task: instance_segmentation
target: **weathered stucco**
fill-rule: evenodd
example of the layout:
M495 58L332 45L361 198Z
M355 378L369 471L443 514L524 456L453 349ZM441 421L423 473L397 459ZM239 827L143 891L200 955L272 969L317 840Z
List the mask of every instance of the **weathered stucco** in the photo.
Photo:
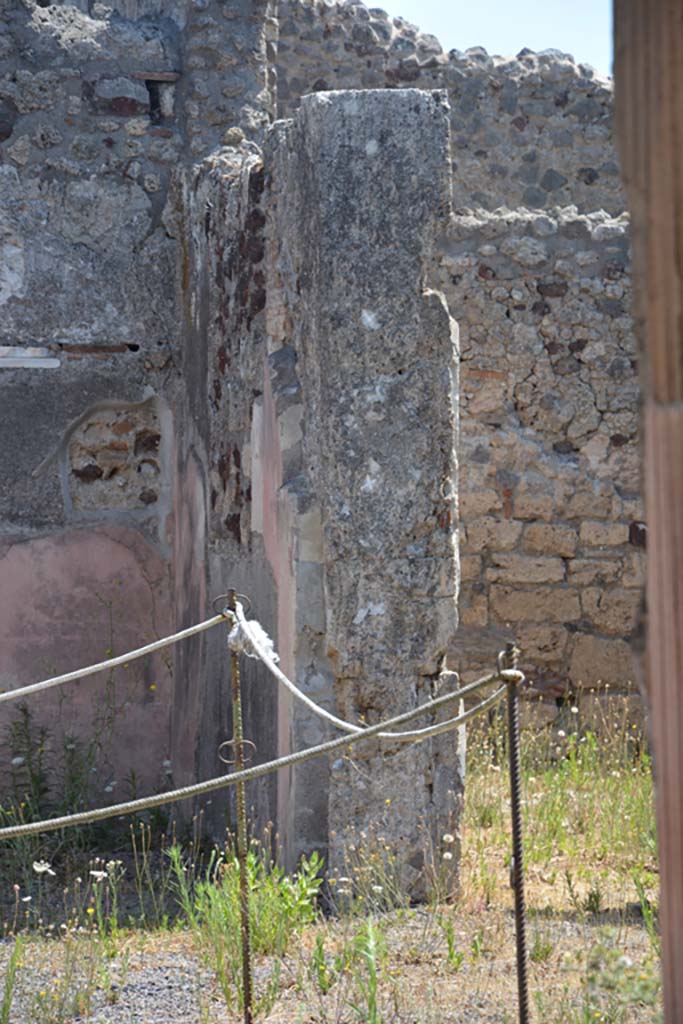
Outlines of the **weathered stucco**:
M167 634L170 627L170 573L167 563L136 530L112 526L99 529L65 530L56 535L14 542L0 541L0 572L3 612L0 622L0 687L4 690L129 650ZM34 741L45 727L49 740L45 758L50 776L55 774L63 786L68 744L78 739L83 748L93 743L92 762L86 765L83 798L116 801L139 789L150 792L168 783L168 763L171 754L170 719L173 692L170 665L164 655L154 655L40 696L29 701ZM10 765L12 758L27 757L25 746L5 743L0 748L5 779L17 776L17 792L27 765ZM7 723L17 718L5 704L4 717Z
M0 542L9 549L12 572L2 576L2 630L14 640L3 649L3 683L15 686L76 665L101 660L109 646L120 651L204 617L210 592L206 513L211 466L200 443L206 403L201 352L194 351L183 313L182 240L173 235L176 206L167 197L176 170L213 150L230 128L258 136L269 119L266 4L124 2L107 6L66 2L47 6L16 1L5 5L0 16L0 365L2 396L0 460ZM216 747L225 736L225 656L218 637L193 641L163 658L163 678L151 680L143 717L121 710L115 731L117 772L126 761L145 790L158 789L160 765L170 760L174 779L185 781L217 771ZM56 625L71 616L78 643L67 642L66 623L51 631L27 613L19 629L15 605L29 608L34 598L31 569L50 561ZM90 741L85 704L96 714L103 687L95 681L77 686L80 711L73 722L84 745ZM58 697L31 706L37 719L52 725ZM97 594L114 608L112 634L103 632ZM154 594L144 600L150 558L156 559ZM142 676L140 668L115 675L118 688ZM52 759L60 758L59 728L48 740ZM121 545L113 546L112 536L124 538L129 553L124 573ZM211 738L198 742L208 718ZM83 583L92 565L92 587Z
M458 577L456 526L457 332L441 295L429 290L432 268L432 240L446 224L450 207L447 109L444 95L405 90L328 93L305 98L296 120L275 125L266 151L272 219L269 231L269 271L275 277L265 313L273 399L265 388L263 421L278 438L282 478L275 515L280 533L290 531L296 608L294 666L297 678L310 694L352 720L376 721L428 697L456 626ZM450 737L421 749L357 751L328 765L314 762L295 773L292 785L292 831L306 847L319 841L321 819L336 830L329 854L339 865L353 834L382 818L388 798L396 804L386 835L404 841L412 857L420 847L419 824L434 835L456 809L461 785L456 742ZM293 710L292 738L295 749L320 740L327 730L298 708Z

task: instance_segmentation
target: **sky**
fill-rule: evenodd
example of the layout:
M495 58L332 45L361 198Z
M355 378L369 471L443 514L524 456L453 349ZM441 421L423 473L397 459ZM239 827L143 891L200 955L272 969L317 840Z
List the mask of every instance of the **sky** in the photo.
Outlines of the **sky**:
M513 55L525 47L535 50L554 48L572 54L577 62L591 64L604 75L612 74L611 0L366 0L367 6L379 6L393 16L401 16L420 27L422 31L436 35L445 50L455 49L464 50L470 46L481 45L491 54Z

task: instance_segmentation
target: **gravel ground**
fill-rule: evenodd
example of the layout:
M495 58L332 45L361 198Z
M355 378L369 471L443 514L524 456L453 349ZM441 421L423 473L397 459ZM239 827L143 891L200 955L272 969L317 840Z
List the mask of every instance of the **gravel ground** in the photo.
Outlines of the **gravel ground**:
M176 945L173 935L145 942L144 948L132 949L111 962L109 978L93 985L90 1013L59 1012L56 998L50 1013L36 1007L36 995L42 991L49 997L54 990L55 977L64 980L65 971L62 958L55 955L54 942L32 943L27 951L25 963L19 974L10 1019L13 1024L51 1024L87 1021L91 1024L212 1024L222 1024L230 1020L216 995L210 976L201 969L197 958L189 947L186 951L163 948Z
M517 1020L514 933L511 912L484 908L477 914L461 914L444 907L452 922L455 947L463 954L456 967L449 959L438 912L419 910L381 920L387 956L380 967L379 1000L383 1024L501 1024ZM56 1001L49 1013L36 1010L36 997L40 990L51 996L56 978L64 974L63 944L54 940L31 940L17 981L9 1024L222 1024L233 1024L240 1018L228 1012L212 973L201 965L191 935L182 932L132 933L120 940L117 958L104 962L110 975L91 982L92 999L89 1013L56 1012ZM539 937L548 949L539 962L530 962L530 986L533 1006L538 993L546 1014L534 1008L533 1020L563 1024L575 1020L573 1007L579 1008L587 953L598 942L610 942L635 965L647 958L648 940L642 923L608 911L589 920L547 908L529 920L530 949ZM312 981L311 966L316 939L322 936L328 961L332 965L335 950L347 947L360 921L330 921L307 930L282 966L280 997L264 1024L348 1024L359 1019L349 1005L359 998L351 973L339 977L324 997ZM622 1018L630 1024L651 1024L656 1018L653 1010L635 1007ZM270 968L266 962L255 963L255 991L262 990ZM4 973L13 944L7 940L0 948L0 970ZM77 970L87 970L88 947L86 938ZM568 992L571 997L571 1017L561 1009Z

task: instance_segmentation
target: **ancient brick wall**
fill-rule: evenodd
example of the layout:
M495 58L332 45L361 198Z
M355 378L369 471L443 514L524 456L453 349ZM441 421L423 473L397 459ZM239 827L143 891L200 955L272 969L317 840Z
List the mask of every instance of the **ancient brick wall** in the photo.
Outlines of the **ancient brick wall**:
M203 617L211 584L207 568L204 496L208 479L225 477L225 446L193 449L187 422L202 423L207 407L201 346L187 329L181 257L188 240L175 234L177 195L171 184L179 169L218 147L229 129L233 138L258 137L272 114L265 52L274 28L266 2L199 3L126 0L104 6L83 1L46 4L9 0L0 13L0 573L2 588L0 686L12 687L104 658L107 650L125 651ZM197 752L202 716L212 716L224 739L227 713L216 714L226 662L219 657L198 696L187 681L199 676L212 643L200 640L183 649L80 684L31 704L35 727L50 726L50 764L58 764L64 735L71 730L87 745L97 729L107 741L96 789L116 797L132 767L136 786L157 790L171 778L184 781L215 772L218 761L202 762Z
M629 643L643 585L643 556L637 524L641 516L638 439L638 387L632 323L627 308L630 290L627 221L601 212L582 215L571 209L549 212L483 213L455 218L441 255L442 286L459 316L462 342L460 508L461 512L462 630L452 655L463 670L475 671L485 663L481 655L500 645L511 629L519 636L535 683L560 688L567 682L593 685L599 680L621 686L633 676Z
M119 0L104 6L83 0L45 5L11 0L0 16L0 686L15 686L120 651L203 617L213 596L230 584L249 590L263 624L276 636L286 668L347 715L377 714L427 691L447 643L458 589L452 487L431 490L451 455L452 407L438 407L440 446L417 431L425 458L411 468L421 482L417 497L380 504L401 487L401 421L388 397L406 398L407 417L416 418L417 386L432 383L448 404L450 371L442 299L426 298L421 289L438 289L459 324L462 362L459 546L462 553L461 619L450 659L467 675L489 666L492 655L514 631L537 684L559 687L602 680L620 684L630 674L627 641L641 581L636 356L630 319L628 231L611 137L611 84L560 53L491 58L481 50L443 54L437 40L361 5L282 1L278 21L266 0ZM226 654L218 632L117 677L113 703L125 711L125 729L113 729L100 789L113 793L135 746L140 784L157 789L170 767L176 783L216 773L218 743L228 734ZM328 783L334 812L360 823L367 802L361 790L352 808L334 781L344 764L254 789L259 815L292 822L310 846L327 842ZM372 109L349 98L308 103L312 122L273 128L263 150L271 116L296 114L302 94L349 87L445 89L451 106L446 115L441 92L423 101L439 131L413 128L427 151L401 150L400 106L391 94ZM245 669L247 728L259 741L258 758L319 737L307 715L297 716L252 665ZM367 148L343 171L369 214L345 225L348 210L327 202L334 196L338 141L363 106ZM403 690L383 691L379 663L408 643L409 623L398 640L404 593L418 593L423 635L439 633L428 651L402 653ZM383 145L440 183L430 201L412 188L410 173L401 178L410 208L391 192L391 223L383 223L382 185L393 178ZM74 726L85 736L110 680L77 686L72 697ZM373 274L334 278L336 252L357 258L352 239L363 235ZM395 337L416 345L425 374L405 397L406 370L392 347ZM383 553L414 513L414 537L405 540L405 560L382 563ZM444 792L457 773L439 764L424 767L424 778ZM421 209L432 226L400 237ZM361 663L364 644L378 683L367 685ZM441 469L422 481L420 470L440 452ZM314 446L323 435L336 454L327 461ZM392 614L373 588L392 586ZM320 148L310 167L296 141ZM402 799L433 812L430 794ZM338 519L350 499L361 503L349 522ZM391 486L381 486L383 437ZM424 345L415 332L404 334L425 315ZM346 572L351 553L363 549L356 572ZM302 177L320 192L301 199ZM391 134L376 127L393 109ZM342 371L344 352L358 393ZM323 350L335 342L336 370ZM42 703L46 721L58 706Z
M343 88L445 88L449 94L455 207L495 208L524 206L534 209L575 204L581 212L603 208L613 215L625 210L613 137L611 80L602 79L593 69L553 50L539 54L524 50L516 57L493 57L480 48L444 53L438 40L400 18L392 19L377 7L370 10L360 2L342 3L280 0L277 69L278 115L289 117L305 93Z
M319 3L285 0L280 5L278 64L278 110L289 115L305 92L339 88L417 87L422 89L447 88L450 105L454 211L449 231L439 242L439 285L461 330L462 374L460 499L462 568L461 627L450 657L466 676L476 673L511 632L518 634L534 682L559 692L567 683L623 685L633 674L628 643L643 583L642 516L639 477L637 353L631 317L628 227L612 133L612 84L562 53L522 51L515 59L490 56L481 48L443 53L438 41L410 24L358 3Z

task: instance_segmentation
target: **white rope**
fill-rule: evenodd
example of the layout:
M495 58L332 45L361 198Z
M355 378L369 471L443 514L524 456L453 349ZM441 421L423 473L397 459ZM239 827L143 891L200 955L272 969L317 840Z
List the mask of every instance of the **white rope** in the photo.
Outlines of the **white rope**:
M253 623L247 621L241 603L237 601L233 613L241 629L246 636L252 649L271 673L292 695L316 714L347 733L356 734L364 731L362 727L339 718L316 703L292 682L278 666L271 652L262 641L261 636L253 627ZM395 733L381 732L377 734L379 739L403 742L412 742L429 738L448 730L458 723L457 717L444 722L421 729ZM458 691L453 694L461 697L499 679L499 673L493 673ZM266 636L263 630L259 626L260 634ZM226 610L226 616L231 613Z
M0 702L16 699L103 671L132 661L176 643L226 621L226 616L222 613L177 633L127 653L90 666L54 677L20 688L0 693Z
M474 683L462 690L443 695L419 707L410 710L378 724L365 728L351 736L342 736L307 749L284 756L276 760L165 793L57 818L11 826L0 829L0 840L14 838L66 828L114 817L137 813L151 808L197 796L257 778L279 769L300 763L340 748L349 747L360 741L378 736L384 728L408 722L425 713L437 710L455 700L459 700L465 689L471 690L478 685ZM505 684L500 687L483 702L439 726L442 731L456 727L486 708L492 706L506 691L506 684L510 682L518 683L523 674L515 670L502 670L495 675Z

